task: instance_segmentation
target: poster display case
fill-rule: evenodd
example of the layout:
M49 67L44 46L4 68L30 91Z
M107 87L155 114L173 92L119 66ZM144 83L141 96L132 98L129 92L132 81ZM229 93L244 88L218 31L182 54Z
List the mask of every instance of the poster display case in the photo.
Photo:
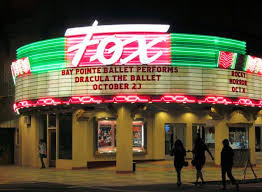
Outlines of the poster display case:
M109 154L116 153L116 131L117 133L116 121L108 120L100 120L102 121L98 121L97 136L97 152L100 154ZM144 150L144 125L143 121L134 121L132 126L133 138L133 151L136 152L143 152Z
M229 138L230 144L233 150L234 149L248 149L249 140L248 139L248 128L242 127L229 127Z
M98 152L101 153L111 153L116 151L116 143L115 138L116 134L116 121L110 121L104 120L98 122L97 137L97 142Z
M134 121L133 124L133 151L136 152L140 152L144 151L144 126L142 121Z
M232 148L234 152L234 154L233 165L236 167L241 167L245 166L247 162L250 157L249 142L249 128L247 127L229 127L229 139L230 145Z

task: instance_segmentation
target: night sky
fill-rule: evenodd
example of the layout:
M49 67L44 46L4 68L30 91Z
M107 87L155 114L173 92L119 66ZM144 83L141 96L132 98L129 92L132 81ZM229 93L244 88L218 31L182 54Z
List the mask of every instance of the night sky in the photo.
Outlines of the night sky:
M247 54L262 57L262 20L261 1L245 1L225 0L215 1L178 0L167 1L161 0L155 1L129 0L117 1L109 0L105 1L99 0L86 0L84 1L74 0L0 0L0 86L0 103L8 105L0 108L0 119L12 119L12 108L14 88L10 71L10 66L16 57L16 49L24 45L34 42L47 39L59 37L63 37L67 28L89 26L97 19L100 25L115 24L170 24L170 32L175 33L184 33L210 35L225 37L245 41L247 42Z
M247 42L247 54L255 55L262 58L262 50L260 47L262 43L262 28L261 3L252 3L252 1L224 1L197 1L193 0L167 1L115 1L103 1L99 0L89 1L82 1L74 0L70 1L58 0L49 1L25 0L0 0L1 32L0 41L6 53L12 57L15 57L15 49L26 44L37 41L57 37L63 37L66 28L85 26L91 25L96 18L100 25L113 24L171 24L170 32L212 35L237 39Z

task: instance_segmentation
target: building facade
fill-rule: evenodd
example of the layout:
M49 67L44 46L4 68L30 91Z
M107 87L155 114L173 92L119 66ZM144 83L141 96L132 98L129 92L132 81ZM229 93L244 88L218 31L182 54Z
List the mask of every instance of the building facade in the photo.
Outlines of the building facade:
M116 163L116 172L132 172L132 161L145 160L163 160L168 155L175 140L181 139L187 150L192 150L195 138L198 132L215 155L215 165L219 165L223 139L228 138L235 152L235 165L242 166L249 158L252 164L256 164L256 153L261 147L261 130L262 121L260 113L262 90L261 83L262 59L252 56L246 55L246 46L245 42L219 37L171 33L167 33L169 26L165 25L120 25L100 26L96 22L90 27L68 29L64 37L31 43L22 47L17 50L17 59L11 66L16 91L14 109L19 114L20 154L22 166L39 167L38 145L39 139L44 139L47 143L48 152L46 161L47 165L58 168L75 169L96 166L109 163ZM192 154L188 153L186 158L192 158Z

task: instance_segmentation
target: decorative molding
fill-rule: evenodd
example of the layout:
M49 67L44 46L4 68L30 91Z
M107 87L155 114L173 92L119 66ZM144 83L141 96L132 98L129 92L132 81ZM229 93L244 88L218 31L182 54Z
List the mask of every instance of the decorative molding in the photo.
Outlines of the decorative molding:
M92 115L92 114L93 113L89 112L84 111L86 110L81 109L77 110L76 115L75 113L77 121L89 121L87 120L91 119Z
M248 128L252 126L254 124L252 123L226 123L228 127L244 127Z
M257 120L258 116L262 115L261 112L261 110L260 109L257 109L250 111L252 116L255 122Z
M233 116L233 114L238 113L242 114L246 119L248 121L250 121L251 120L250 111L247 110L243 108L244 109L234 109L231 111L227 113L227 120L230 120Z

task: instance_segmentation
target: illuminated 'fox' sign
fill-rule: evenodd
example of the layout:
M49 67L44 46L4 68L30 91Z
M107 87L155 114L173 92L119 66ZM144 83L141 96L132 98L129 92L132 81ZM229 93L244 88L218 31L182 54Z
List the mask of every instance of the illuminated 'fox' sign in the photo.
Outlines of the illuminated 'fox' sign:
M73 28L67 30L65 34L66 38L66 59L68 62L68 67L77 67L95 65L125 65L158 64L158 65L165 64L170 64L170 36L166 33L169 28L169 25L118 25L98 26L98 22L96 20L91 27Z

